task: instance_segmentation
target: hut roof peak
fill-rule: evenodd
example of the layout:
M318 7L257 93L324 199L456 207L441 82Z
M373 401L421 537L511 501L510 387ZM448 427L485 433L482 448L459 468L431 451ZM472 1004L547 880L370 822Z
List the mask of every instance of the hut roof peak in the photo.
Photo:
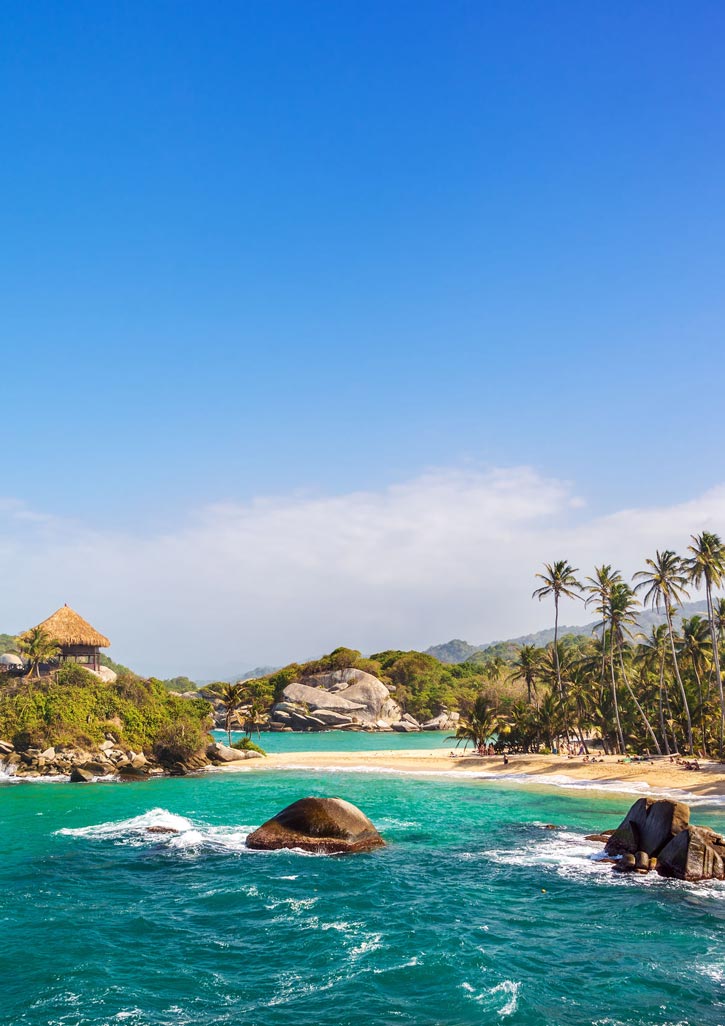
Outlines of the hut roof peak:
M110 640L95 629L66 603L49 617L37 626L43 629L48 636L61 646L79 645L103 648L111 646Z

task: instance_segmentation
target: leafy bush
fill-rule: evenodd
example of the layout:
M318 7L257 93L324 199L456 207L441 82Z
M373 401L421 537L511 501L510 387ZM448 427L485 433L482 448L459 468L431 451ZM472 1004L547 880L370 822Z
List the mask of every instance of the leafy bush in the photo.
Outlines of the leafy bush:
M146 681L127 671L112 683L104 682L78 664L68 662L52 675L38 679L16 679L0 689L0 736L33 747L66 744L84 746L100 743L109 731L124 745L150 753L161 739L170 737L173 728L184 737L192 738L198 749L205 744L205 733L209 726L210 705L201 699L187 700L171 695L160 682Z
M248 737L244 737L244 738L233 743L231 747L238 750L249 751L254 751L259 753L264 756L267 755L266 751L261 747L255 743Z

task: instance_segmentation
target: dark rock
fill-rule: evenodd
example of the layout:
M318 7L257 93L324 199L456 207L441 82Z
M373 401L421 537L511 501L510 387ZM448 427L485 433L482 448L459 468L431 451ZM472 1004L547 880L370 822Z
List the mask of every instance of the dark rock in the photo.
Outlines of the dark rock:
M629 871L634 870L636 863L635 856L630 853L625 853L615 866L615 870L620 871Z
M93 776L103 776L108 774L111 768L107 763L92 760L83 764L82 768Z
M624 820L607 841L605 849L610 855L628 852L633 854L639 850L646 852L649 856L656 855L678 834L688 826L690 811L688 806L683 803L670 800L647 797L640 799L633 804Z
M367 852L384 845L384 841L370 820L354 805L339 798L306 797L290 805L249 835L246 842L249 848L267 850L286 848L296 848L320 854L333 854Z
M698 881L710 879L721 880L725 878L725 839L707 828L691 826L676 835L659 854L657 870L661 875L687 881Z
M596 834L586 835L585 839L589 841L602 843L606 845L609 841L611 835L609 834L599 833L601 834Z
M70 776L70 782L92 782L95 775L86 769L75 766L71 771Z
M180 831L175 828L162 826L160 825L156 825L147 827L147 833L156 834L178 834Z
M145 768L133 766L130 762L125 765L119 765L117 768L117 773L122 780L149 780L149 774Z
M650 856L644 851L641 850L635 853L635 869L640 872L648 872L650 867Z

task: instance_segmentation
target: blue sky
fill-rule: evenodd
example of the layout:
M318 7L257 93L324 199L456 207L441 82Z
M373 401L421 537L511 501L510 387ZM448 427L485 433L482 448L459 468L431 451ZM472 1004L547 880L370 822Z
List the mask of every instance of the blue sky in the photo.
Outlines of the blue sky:
M64 553L95 537L101 553L181 537L221 507L299 509L299 502L386 496L433 471L441 479L504 468L518 481L524 466L562 494L574 528L630 509L679 508L723 484L721 395L725 361L724 236L725 74L720 55L725 18L722 4L581 3L36 3L5 6L0 44L4 158L0 163L0 343L2 350L4 554L7 572L43 547L27 526L44 524ZM346 643L400 644L474 630L473 641L534 626L527 582L525 599L489 624L480 595L442 609L399 597L408 617L393 630L342 622ZM73 600L117 622L127 594L98 555L105 584L41 571L26 596L0 600L0 630L24 626L33 606ZM228 658L276 660L273 642L243 638ZM264 613L280 634L288 627L271 594ZM122 618L118 630L133 650L139 622ZM168 605L168 592L149 586L149 607ZM309 652L339 639L312 630ZM407 511L403 534L415 532L418 515ZM52 546L46 553L54 569L66 565Z

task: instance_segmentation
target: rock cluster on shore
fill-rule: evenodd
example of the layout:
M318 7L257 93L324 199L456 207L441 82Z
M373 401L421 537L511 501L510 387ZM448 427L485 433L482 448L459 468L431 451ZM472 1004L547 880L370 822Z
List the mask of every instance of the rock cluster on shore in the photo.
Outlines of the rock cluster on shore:
M458 719L458 713L444 713L422 724L411 715L403 712L393 695L395 688L371 674L353 667L306 676L303 681L290 683L284 690L278 703L272 708L267 728L271 730L318 731L332 729L410 732L452 729Z
M725 880L725 838L706 827L690 825L690 809L684 802L646 797L635 802L618 828L604 836L606 855L616 859L615 870L645 873L654 870L662 876L688 881Z
M90 782L99 778L113 777L124 780L143 780L155 775L184 775L202 770L211 765L219 765L262 757L262 753L252 750L232 749L218 743L210 744L206 750L202 750L177 761L163 764L153 756L124 747L110 734L101 744L92 748L80 748L67 745L58 745L44 749L28 748L17 750L11 742L0 740L0 771L14 777L67 777L70 782Z

